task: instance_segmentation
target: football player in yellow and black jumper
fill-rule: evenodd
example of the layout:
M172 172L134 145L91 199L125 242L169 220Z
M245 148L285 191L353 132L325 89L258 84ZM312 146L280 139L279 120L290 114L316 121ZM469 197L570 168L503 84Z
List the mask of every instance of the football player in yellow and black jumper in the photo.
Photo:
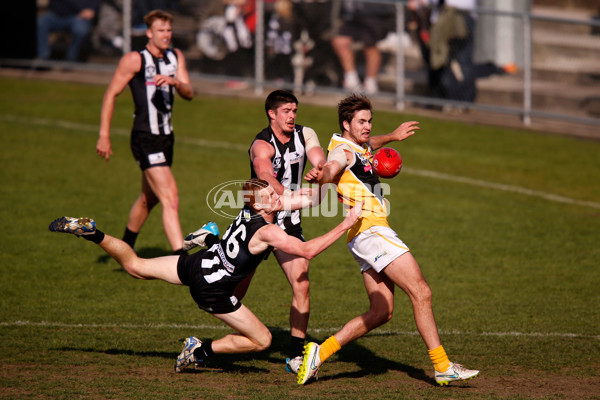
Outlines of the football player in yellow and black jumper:
M379 179L372 168L373 152L393 141L403 141L420 129L418 122L413 121L402 123L393 132L383 135L371 135L372 123L372 107L369 98L355 94L342 99L338 105L338 122L342 133L333 135L328 147L328 161L323 168L314 168L304 177L309 181L321 184L332 182L337 186L338 196L346 206L352 207L359 203L363 203L363 213L346 235L348 248L360 267L370 304L369 310L351 320L337 332L320 345L313 342L306 344L304 359L298 375L298 383L303 384L316 375L321 364L342 347L389 321L392 317L394 304L394 290L396 286L403 290L411 300L417 328L427 348L434 367L434 377L438 384L445 385L452 381L471 379L478 375L479 371L467 369L450 361L441 343L432 307L431 290L409 249L388 224L389 205L385 201Z

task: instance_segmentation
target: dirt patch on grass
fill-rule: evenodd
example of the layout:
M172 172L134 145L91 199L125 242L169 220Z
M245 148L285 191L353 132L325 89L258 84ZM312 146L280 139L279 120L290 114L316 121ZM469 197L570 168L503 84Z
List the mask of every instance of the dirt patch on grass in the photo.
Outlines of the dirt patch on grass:
M520 371L517 376L507 377L487 377L483 376L474 380L472 384L478 394L491 394L501 397L522 397L534 399L543 398L586 399L598 399L600 395L600 378L596 377L579 378L575 378L571 376L559 374L549 374L543 371Z
M279 363L241 361L222 367L216 364L209 368L190 369L179 375L164 366L97 365L93 364L72 366L40 365L3 365L0 374L3 389L0 398L52 398L56 397L103 398L147 398L192 396L196 398L249 398L310 397L377 399L401 395L405 398L423 397L458 398L596 399L600 398L600 376L580 377L567 373L550 373L543 371L520 368L514 368L511 376L498 377L493 371L484 371L475 379L442 387L436 386L431 374L418 369L380 371L373 373L348 363L329 364L318 381L304 386L297 385L293 375L284 373Z

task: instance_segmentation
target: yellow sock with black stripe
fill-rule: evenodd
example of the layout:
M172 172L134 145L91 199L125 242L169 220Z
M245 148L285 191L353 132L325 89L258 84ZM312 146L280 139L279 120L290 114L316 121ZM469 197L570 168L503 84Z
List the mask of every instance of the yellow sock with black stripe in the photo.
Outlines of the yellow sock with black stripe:
M433 350L428 350L429 355L434 365L435 370L441 373L447 370L450 365L450 362L444 349L441 345Z
M341 349L341 346L335 337L331 335L326 341L322 343L320 348L319 355L321 362L323 362L330 357L335 353Z

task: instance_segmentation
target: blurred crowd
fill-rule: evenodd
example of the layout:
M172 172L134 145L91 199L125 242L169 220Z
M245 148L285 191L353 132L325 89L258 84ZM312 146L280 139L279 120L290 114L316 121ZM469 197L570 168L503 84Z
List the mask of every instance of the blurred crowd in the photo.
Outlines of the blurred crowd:
M493 74L515 73L516 65L497 66L492 62L476 65L473 60L475 26L477 22L477 0L409 0L405 2L405 32L396 34L396 5L388 3L378 3L353 0L265 0L265 73L267 79L284 82L307 91L317 86L341 87L350 92L363 92L370 95L378 93L381 89L379 78L385 65L393 62L398 41L419 49L427 79L427 95L467 102L474 101L476 94L475 79ZM173 44L190 55L190 68L199 72L251 78L254 73L254 47L257 17L255 0L132 0L132 49L136 50L145 43L145 27L141 18L150 10L162 9L174 13ZM38 0L38 59L66 59L70 61L84 61L93 55L119 55L123 52L122 0Z

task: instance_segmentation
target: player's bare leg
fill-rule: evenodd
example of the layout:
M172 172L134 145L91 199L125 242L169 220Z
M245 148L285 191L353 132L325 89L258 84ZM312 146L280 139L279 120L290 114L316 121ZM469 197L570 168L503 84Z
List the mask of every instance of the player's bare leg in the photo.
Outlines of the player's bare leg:
M212 342L212 350L216 353L230 354L235 353L245 353L262 351L268 348L271 344L272 335L268 329L246 306L242 305L239 309L231 313L225 314L212 314L217 318L224 322L238 333L234 334L229 334Z
M128 244L105 233L105 238L98 244L102 248L122 266L125 271L135 278L147 280L159 279L173 284L182 285L177 272L177 265L179 256L167 256L149 259L140 258L131 248Z
M175 372L182 372L185 368L191 364L197 365L209 357L216 353L227 354L231 354L255 352L265 350L270 346L272 338L271 333L261 321L245 306L241 305L239 309L231 313L223 314L212 314L217 318L224 322L239 333L229 334L222 338L212 341L203 342L194 336L185 339L182 351L178 357L175 366Z
M412 302L415 321L418 329L427 347L431 359L434 364L434 378L439 385L447 385L453 381L461 381L474 378L479 374L479 370L470 370L450 361L440 341L437 326L432 309L431 290L424 277L416 261L409 251L396 259L389 265L383 271L393 282L406 292Z
M416 261L409 251L397 258L383 270L383 273L409 296L413 307L414 316L417 328L425 343L428 349L433 349L441 345L432 306L432 295L431 290L424 277Z
M159 200L152 190L146 178L146 174L142 174L142 192L135 201L130 211L127 227L132 232L138 233L141 229L148 217L150 212L155 205L158 204Z
M49 230L53 232L72 234L97 244L119 263L129 274L135 278L147 280L159 279L173 284L182 285L178 275L177 267L179 256L168 256L149 259L140 258L127 243L98 230L94 220L90 218L85 218L61 217L53 221L49 226Z
M334 341L337 347L336 351L345 345L361 337L370 331L384 324L390 320L393 314L394 298L394 284L386 277L377 273L372 268L363 273L363 279L370 303L369 310L346 323L341 330L336 333L320 346L314 342L308 343L305 347L304 355L302 363L298 371L298 384L304 384L313 377L316 377L322 362L323 362L335 351L323 352L321 346L325 347L328 342Z
M164 229L168 240L173 250L177 250L181 249L183 241L183 235L181 229L178 210L179 206L178 190L174 176L170 168L164 166L149 168L144 171L145 176L152 191L156 195L162 206L162 220Z
M303 257L292 256L280 251L275 251L274 253L288 280L292 288L293 296L289 319L291 330L291 335L296 337L305 338L308 325L310 309L309 288L309 261Z
M308 324L310 311L309 288L309 261L305 258L293 256L287 254L276 250L274 253L292 288L292 303L290 309L289 319L291 331L288 356L286 359L286 371L296 373L302 362L302 353L304 346Z
M369 310L361 315L354 318L344 325L341 330L334 334L340 345L343 346L359 338L374 329L386 323L392 318L394 303L394 284L387 278L379 274L374 269L369 269L363 273L363 278L365 287L369 300Z

